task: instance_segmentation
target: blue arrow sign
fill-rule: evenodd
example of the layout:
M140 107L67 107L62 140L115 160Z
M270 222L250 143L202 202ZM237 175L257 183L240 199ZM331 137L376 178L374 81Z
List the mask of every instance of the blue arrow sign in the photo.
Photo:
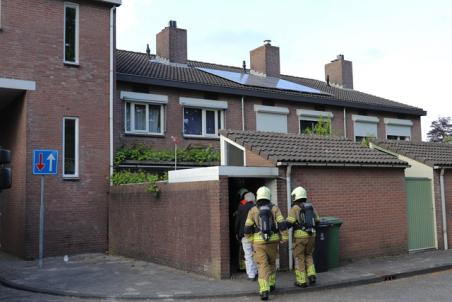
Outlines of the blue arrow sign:
M58 170L58 150L33 150L33 175L56 175Z

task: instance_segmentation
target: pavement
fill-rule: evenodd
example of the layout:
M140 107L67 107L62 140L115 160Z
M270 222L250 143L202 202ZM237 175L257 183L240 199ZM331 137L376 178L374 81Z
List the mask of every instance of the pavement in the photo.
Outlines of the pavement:
M227 280L217 280L151 263L123 257L103 254L86 254L70 256L67 262L63 257L53 257L45 259L41 269L35 261L26 261L0 252L0 283L8 287L33 292L61 296L98 299L108 299L112 298L138 300L219 298L257 295L257 282L248 281L245 274L237 274ZM293 286L294 278L293 273L287 272L278 272L277 288L274 294L282 294L345 287L379 282L450 269L452 268L452 251L433 251L389 257L385 257L362 260L342 265L337 268L318 274L318 283L314 286L302 289Z

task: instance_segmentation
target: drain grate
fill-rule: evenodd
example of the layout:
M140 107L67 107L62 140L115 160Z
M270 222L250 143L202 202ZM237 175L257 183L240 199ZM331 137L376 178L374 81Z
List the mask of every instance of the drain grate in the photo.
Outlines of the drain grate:
M388 275L383 277L384 281L392 281L396 279L396 276L394 275Z

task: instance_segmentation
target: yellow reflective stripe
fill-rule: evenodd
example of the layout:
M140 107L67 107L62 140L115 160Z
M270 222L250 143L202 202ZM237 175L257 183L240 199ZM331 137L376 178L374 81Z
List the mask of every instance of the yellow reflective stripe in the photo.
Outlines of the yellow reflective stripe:
M294 237L297 238L304 238L309 237L315 235L315 231L313 231L312 235L310 235L306 232L302 230L299 229L294 232Z
M259 286L259 292L261 293L265 291L269 291L270 290L270 286L268 281L264 279L259 278L258 280Z
M250 226L252 226L254 223L255 222L251 219L247 218L246 223L245 221L245 225Z
M261 233L254 233L253 238L253 242L255 243L259 243L272 242L279 241L279 235L277 234L272 234L269 240L267 241L266 241L262 238Z
M305 273L300 271L296 269L295 271L296 281L301 284L303 284L307 282L306 278L306 274Z
M308 277L313 276L317 275L316 274L316 270L314 265L309 265L307 268L307 273Z
M280 214L276 216L276 221L280 223L284 221L284 217Z
M276 274L274 273L270 275L269 278L269 285L271 286L275 286L276 282Z
M288 238L288 235L283 234L282 236L282 240L288 240L289 236Z
M292 217L293 216L288 216L287 221L291 223L295 223L296 222L296 218Z

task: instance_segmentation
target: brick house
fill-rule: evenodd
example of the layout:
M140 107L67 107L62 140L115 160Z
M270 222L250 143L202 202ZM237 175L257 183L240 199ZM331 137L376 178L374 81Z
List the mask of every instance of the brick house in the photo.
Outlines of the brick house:
M292 188L302 184L308 191L308 198L312 200L321 216L336 216L344 221L340 233L340 256L343 261L367 257L407 253L407 214L404 170L408 164L391 155L371 149L345 138L265 132L225 130L221 132L220 140L222 157L220 166L170 171L168 183L161 183L161 198L155 198L141 186L120 186L113 188L109 209L110 252L150 260L178 268L220 278L229 278L236 268L238 246L231 228L237 203L236 191L243 186L255 192L261 185L267 185L272 191L272 202L278 205L286 216ZM279 265L283 270L289 267L288 246L280 248ZM390 202L390 211L382 204L382 200ZM178 211L170 211L177 206Z
M115 147L127 144L143 144L158 149L172 148L172 136L182 137L182 145L211 145L219 147L218 129L273 131L285 133L301 133L317 124L320 118L331 120L331 134L360 141L364 137L387 139L421 141L420 117L427 113L421 109L354 90L353 85L352 62L345 60L343 55L325 65L325 82L306 78L281 74L279 49L268 42L250 52L250 67L235 67L187 60L187 30L178 28L174 20L156 36L156 54L117 50L117 93L115 99Z
M413 251L432 248L443 249L448 249L452 241L452 173L450 173L452 165L452 144L425 142L377 141L371 142L371 147L395 156L409 164L405 172L408 207L409 243L408 248Z
M57 149L60 155L58 162L60 168L57 176L46 177L45 186L46 216L45 233L45 256L95 251L105 251L107 247L107 198L109 170L112 146L110 138L109 115L113 89L113 71L115 8L121 0L77 0L71 1L43 0L33 4L28 0L0 0L0 146L12 150L13 187L0 193L0 241L2 250L27 258L36 257L38 252L39 209L40 201L40 177L32 174L32 149Z

